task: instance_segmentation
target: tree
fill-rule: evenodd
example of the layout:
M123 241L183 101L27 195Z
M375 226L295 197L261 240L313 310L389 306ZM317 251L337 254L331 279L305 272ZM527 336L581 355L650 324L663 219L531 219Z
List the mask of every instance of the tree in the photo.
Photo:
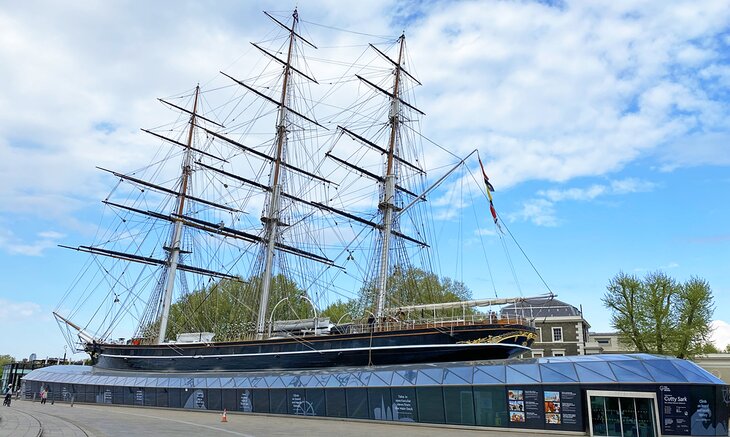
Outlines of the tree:
M612 312L611 321L612 325L619 333L622 341L640 352L675 355L680 358L689 358L708 350L711 317L714 309L711 288L706 281L694 277L684 283L679 283L662 272L649 273L642 279L621 272L610 281L602 301Z
M387 282L386 307L394 308L411 305L453 302L472 299L472 294L466 285L459 281L455 281L447 277L439 277L435 274L416 268L400 269L396 268L394 272L389 277ZM377 288L373 280L360 289L359 296L354 310L359 314L365 315L375 311L375 305L377 294ZM435 317L447 317L453 315L453 310L437 310ZM428 311L419 316L428 318L434 316L434 311ZM475 313L474 309L468 308L466 313L471 314Z
M246 282L223 280L213 283L207 287L189 293L179 298L170 308L168 329L166 335L166 339L175 339L179 333L194 332L213 332L217 341L237 340L248 336L255 331L257 322L261 281L259 277L252 277ZM298 287L296 283L282 275L277 275L272 278L268 309L268 313L275 320L301 319L313 317L313 310L311 304L301 296L306 296L306 292ZM142 330L145 338L155 338L159 327L158 321ZM276 313L271 315L275 308Z
M5 365L6 364L12 363L15 362L15 358L9 355L5 354L6 355L0 355L0 367Z

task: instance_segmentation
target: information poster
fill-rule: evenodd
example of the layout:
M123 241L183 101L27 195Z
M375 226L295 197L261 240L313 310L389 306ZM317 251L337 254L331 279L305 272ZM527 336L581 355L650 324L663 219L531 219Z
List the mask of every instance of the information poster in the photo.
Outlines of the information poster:
M405 393L393 394L394 413L393 416L393 420L399 421L414 422L414 410L413 399Z
M559 425L562 423L561 410L561 391L544 391L545 422L548 424L555 425Z
M524 389L525 414L525 418L526 422L531 423L537 421L541 421L542 417L542 407L540 399L540 391L533 389Z
M509 421L513 426L529 428L544 428L544 417L542 395L541 391L533 388L527 387L520 388L514 387L507 390Z
M577 412L579 398L577 392L572 390L567 391L560 391L561 403L561 418L562 424L574 426L579 425L578 420L578 410Z
M671 386L663 385L659 387L660 403L660 407L663 414L662 433L670 435L690 435L689 398L688 388L684 386Z
M251 394L249 390L245 390L241 395L241 397L239 403L239 407L240 411L249 412L253 412L253 407L252 403Z
M716 431L715 396L714 389L710 387L695 386L690 388L690 405L691 409L690 414L690 429L691 435L716 435Z
M509 418L510 422L515 423L524 423L526 420L525 413L524 390L518 389L508 389L508 400Z
M144 393L142 389L137 389L135 392L135 397L134 399L135 405L143 405L144 403Z

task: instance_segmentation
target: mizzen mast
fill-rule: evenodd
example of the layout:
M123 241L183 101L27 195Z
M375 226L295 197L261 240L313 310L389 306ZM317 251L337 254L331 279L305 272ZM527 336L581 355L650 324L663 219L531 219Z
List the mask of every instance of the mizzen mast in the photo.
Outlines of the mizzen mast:
M159 332L157 339L157 344L161 344L165 342L165 334L166 334L175 281L176 273L180 257L184 210L189 180L192 172L192 145L194 129L196 122L196 115L200 88L196 85L193 109L191 115L187 141L182 169L181 183L178 197L177 216L173 218L174 225L171 243L166 249L168 253L167 266L167 273L166 284L162 298L162 303Z

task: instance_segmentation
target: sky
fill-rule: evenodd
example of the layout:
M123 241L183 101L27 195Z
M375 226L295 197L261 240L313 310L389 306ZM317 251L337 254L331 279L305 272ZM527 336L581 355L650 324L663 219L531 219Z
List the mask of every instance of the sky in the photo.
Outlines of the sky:
M422 123L424 136L463 157L477 147L489 172L500 217L558 299L580 306L593 331L611 331L610 315L599 302L609 280L619 272L642 275L659 270L682 282L695 275L710 282L715 299L714 340L721 349L730 342L730 231L730 32L730 9L724 0L658 1L309 1L301 2L271 1L82 1L69 3L0 0L0 237L0 325L5 333L0 340L0 353L23 358L35 353L40 357L63 355L65 343L51 313L82 265L80 257L56 246L85 244L94 233L102 200L114 182L94 168L135 169L149 160L149 140L138 128L160 125L171 115L155 98L181 93L196 83L210 84L226 67L244 65L253 53L249 41L262 41L273 25L260 11L289 11L297 6L306 36L326 47L406 35L414 73L424 85L415 90L419 108L427 114ZM462 240L464 267L443 267L472 289L476 297L490 297L492 291L475 254L484 247ZM540 280L524 279L518 292L528 295L544 293ZM439 150L432 149L431 163L439 161ZM451 212L473 214L459 206ZM494 235L486 227L480 236Z

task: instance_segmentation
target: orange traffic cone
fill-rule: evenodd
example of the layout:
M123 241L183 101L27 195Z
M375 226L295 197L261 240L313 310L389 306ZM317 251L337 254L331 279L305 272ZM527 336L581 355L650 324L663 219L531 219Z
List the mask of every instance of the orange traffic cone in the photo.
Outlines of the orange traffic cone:
M227 411L225 408L224 411L222 415L221 422L227 422Z

